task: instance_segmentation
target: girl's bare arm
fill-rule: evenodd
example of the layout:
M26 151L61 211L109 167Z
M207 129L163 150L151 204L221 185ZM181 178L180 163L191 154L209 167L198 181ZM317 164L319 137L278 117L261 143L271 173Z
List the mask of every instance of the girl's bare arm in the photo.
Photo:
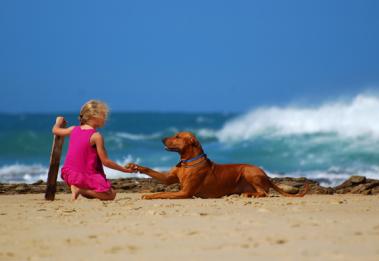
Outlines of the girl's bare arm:
M60 126L64 123L66 123L65 118L60 116L56 118L56 122L52 130L53 134L60 136L66 136L70 135L74 127L75 126L72 126L68 128L61 128Z
M97 144L96 145L97 152L101 161L104 166L117 170L129 173L134 171L130 168L126 168L116 163L108 158L107 152L105 148L104 141L104 140L100 133L97 132L92 135L90 140L92 145L93 144Z

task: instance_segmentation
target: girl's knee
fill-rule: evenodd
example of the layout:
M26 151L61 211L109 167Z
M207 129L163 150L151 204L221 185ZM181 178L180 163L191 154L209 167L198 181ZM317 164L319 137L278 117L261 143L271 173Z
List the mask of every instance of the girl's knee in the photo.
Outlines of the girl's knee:
M104 194L107 196L103 199L106 200L114 200L116 196L116 191L115 191L112 189L110 190Z
M111 200L114 200L116 197L116 193L117 195L116 190L115 192L112 188L110 196Z

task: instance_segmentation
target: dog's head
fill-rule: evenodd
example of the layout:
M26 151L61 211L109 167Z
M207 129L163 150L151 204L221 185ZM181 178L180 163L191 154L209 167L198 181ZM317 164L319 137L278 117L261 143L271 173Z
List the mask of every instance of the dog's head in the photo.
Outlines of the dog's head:
M162 139L163 144L165 145L165 149L169 151L179 152L178 153L183 156L189 156L189 157L198 155L198 154L203 152L201 145L194 134L190 132L178 132L173 136Z

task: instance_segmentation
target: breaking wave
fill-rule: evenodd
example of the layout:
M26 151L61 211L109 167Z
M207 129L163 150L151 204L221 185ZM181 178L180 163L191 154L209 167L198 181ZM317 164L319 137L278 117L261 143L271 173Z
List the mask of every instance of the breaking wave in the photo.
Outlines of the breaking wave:
M331 134L343 138L352 138L367 137L379 140L379 123L378 119L379 105L379 97L362 94L355 97L349 101L338 101L329 103L325 103L317 107L298 107L294 106L280 107L265 107L256 109L249 112L226 123L222 129L217 132L218 139L223 142L235 142L253 139L258 136L279 137L294 135Z

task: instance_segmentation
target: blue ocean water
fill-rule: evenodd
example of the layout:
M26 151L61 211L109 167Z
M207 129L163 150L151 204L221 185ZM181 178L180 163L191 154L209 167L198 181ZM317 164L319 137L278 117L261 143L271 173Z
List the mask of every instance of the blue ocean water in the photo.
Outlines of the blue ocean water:
M112 113L105 127L99 130L104 136L107 150L110 158L122 164L134 162L160 170L167 170L180 159L176 153L165 151L160 139L180 131L192 131L197 135L210 159L220 163L249 163L262 167L271 176L303 176L318 180L324 185L335 185L352 175L363 175L373 178L379 178L379 124L376 119L379 108L379 98L375 96L360 95L349 101L336 101L311 107L303 106L269 107L258 108L242 114L208 113L168 113L144 112ZM22 182L31 183L40 179L46 180L47 171L53 137L51 129L55 121L56 114L0 114L0 182ZM125 174L106 168L107 177L111 178L137 176L146 177L140 174ZM63 114L70 125L77 125L77 114ZM66 138L62 162L66 152L68 140Z

